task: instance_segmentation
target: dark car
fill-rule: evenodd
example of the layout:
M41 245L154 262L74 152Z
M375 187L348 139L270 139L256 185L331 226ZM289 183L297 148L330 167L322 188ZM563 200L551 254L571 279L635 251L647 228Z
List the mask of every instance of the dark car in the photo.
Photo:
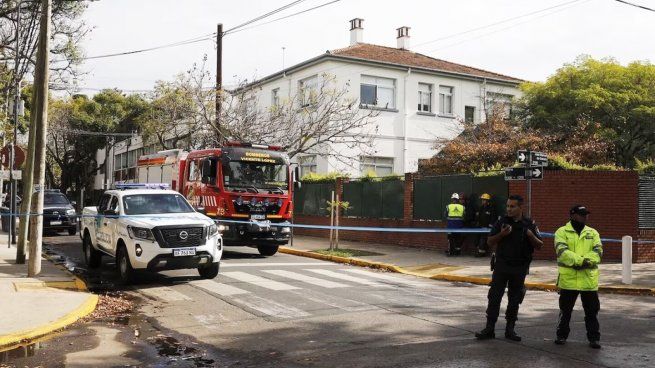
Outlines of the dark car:
M75 235L77 231L77 224L78 218L74 206L75 202L71 202L66 196L57 190L47 190L44 192L43 223L43 231L62 231L67 230L70 235Z

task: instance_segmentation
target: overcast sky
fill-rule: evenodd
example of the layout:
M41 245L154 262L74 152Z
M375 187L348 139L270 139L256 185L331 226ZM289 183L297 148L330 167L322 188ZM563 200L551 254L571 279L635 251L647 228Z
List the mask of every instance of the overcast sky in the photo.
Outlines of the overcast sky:
M285 47L285 65L289 66L316 56L328 50L349 46L349 20L358 17L364 19L364 42L395 47L395 29L401 26L410 26L412 50L438 58L532 81L543 81L565 63L573 61L578 55L589 54L596 58L614 57L624 64L636 60L655 61L655 13L609 0L432 0L342 0L327 6L282 20L224 36L223 74L226 85L238 79L264 76L282 69L282 48ZM215 32L217 23L222 23L228 29L291 2L287 0L100 0L90 4L84 19L93 29L83 44L86 55L93 56L152 47L195 38ZM88 89L82 92L93 94L98 89L115 87L124 90L150 90L157 80L169 80L198 62L207 54L211 70L215 71L216 55L214 41L207 40L197 43L126 56L84 61L82 69L89 73L78 83ZM265 19L262 23L332 1L328 0L307 0L282 12ZM452 37L445 37L509 19L517 19ZM634 3L655 8L654 0L628 0Z

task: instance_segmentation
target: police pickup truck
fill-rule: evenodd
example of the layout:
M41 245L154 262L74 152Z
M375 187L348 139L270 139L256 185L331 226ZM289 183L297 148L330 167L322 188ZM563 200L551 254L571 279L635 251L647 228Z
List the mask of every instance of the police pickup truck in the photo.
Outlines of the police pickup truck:
M100 267L102 255L115 257L121 281L127 284L136 281L136 271L143 270L153 271L196 268L202 278L210 279L217 276L223 247L221 236L214 221L193 209L184 197L175 191L167 190L167 184L120 184L115 189L105 191L97 207L87 207L83 209L80 233L82 240L85 261L90 269Z

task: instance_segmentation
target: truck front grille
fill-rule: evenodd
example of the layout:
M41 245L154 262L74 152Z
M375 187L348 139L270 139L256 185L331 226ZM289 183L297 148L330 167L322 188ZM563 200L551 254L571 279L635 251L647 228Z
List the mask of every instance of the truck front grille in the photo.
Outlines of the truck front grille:
M206 236L205 235L203 227L177 227L163 227L155 228L154 234L161 247L169 248L182 247L194 247L204 245Z

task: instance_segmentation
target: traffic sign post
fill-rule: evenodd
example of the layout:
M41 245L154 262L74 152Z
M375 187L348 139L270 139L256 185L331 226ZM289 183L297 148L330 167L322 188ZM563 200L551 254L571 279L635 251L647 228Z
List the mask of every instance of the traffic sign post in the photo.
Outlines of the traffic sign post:
M532 180L542 180L544 175L544 169L548 162L548 158L546 154L541 152L533 152L529 150L517 150L517 160L519 164L524 166L505 168L505 180L509 181L514 180L527 180L527 216L531 217L531 184Z

